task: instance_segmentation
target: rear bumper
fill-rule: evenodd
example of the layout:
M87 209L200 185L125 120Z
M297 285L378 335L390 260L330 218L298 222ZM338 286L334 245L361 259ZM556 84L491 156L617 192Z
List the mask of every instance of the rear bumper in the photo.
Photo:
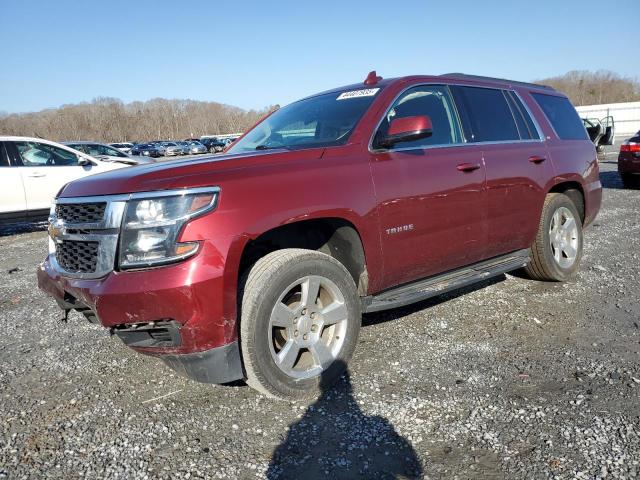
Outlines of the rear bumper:
M594 221L601 207L602 199L602 185L599 179L586 185L585 186L585 215L584 226L587 226Z
M621 173L640 173L640 155L636 156L634 153L628 152L626 153L621 153L618 158L618 171Z

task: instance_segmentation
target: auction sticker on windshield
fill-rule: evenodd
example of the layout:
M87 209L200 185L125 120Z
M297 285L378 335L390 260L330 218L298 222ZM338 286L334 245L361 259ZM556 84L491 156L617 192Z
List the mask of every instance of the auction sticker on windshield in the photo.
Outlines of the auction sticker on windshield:
M353 98L365 97L370 96L374 96L381 88L373 88L371 89L364 89L352 91L344 92L340 94L337 98L337 100L341 100Z

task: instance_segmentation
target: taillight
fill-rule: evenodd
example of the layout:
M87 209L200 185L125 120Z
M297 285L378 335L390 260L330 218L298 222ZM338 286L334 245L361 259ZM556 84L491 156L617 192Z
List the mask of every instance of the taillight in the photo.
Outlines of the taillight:
M640 143L630 142L625 142L625 143L621 145L620 152L640 152Z

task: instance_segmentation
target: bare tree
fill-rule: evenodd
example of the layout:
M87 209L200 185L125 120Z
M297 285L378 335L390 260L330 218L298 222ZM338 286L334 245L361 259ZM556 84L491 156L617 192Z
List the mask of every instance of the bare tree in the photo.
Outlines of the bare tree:
M595 72L583 71L571 71L561 76L543 79L535 82L551 86L567 95L575 106L636 101L640 101L640 83L637 79L622 77L612 71L600 70Z
M60 141L69 140L91 140L108 142L190 138L209 134L236 133L241 132L253 125L256 121L275 107L269 107L259 111L252 110L248 111L232 106L211 102L157 98L144 102L133 102L125 105L120 99L99 96L90 102L62 106L56 109L50 109L32 113L0 115L0 134L34 136Z

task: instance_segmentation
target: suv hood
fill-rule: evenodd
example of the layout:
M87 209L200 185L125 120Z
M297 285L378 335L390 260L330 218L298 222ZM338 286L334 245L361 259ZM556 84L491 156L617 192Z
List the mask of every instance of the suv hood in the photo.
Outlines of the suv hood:
M64 197L73 197L118 194L151 191L210 186L218 186L225 177L233 174L235 176L253 168L261 169L268 165L317 159L322 157L325 148L315 148L302 150L277 150L261 151L242 154L233 154L210 156L195 160L191 158L141 165L131 168L119 169L82 178L67 184L58 196Z

